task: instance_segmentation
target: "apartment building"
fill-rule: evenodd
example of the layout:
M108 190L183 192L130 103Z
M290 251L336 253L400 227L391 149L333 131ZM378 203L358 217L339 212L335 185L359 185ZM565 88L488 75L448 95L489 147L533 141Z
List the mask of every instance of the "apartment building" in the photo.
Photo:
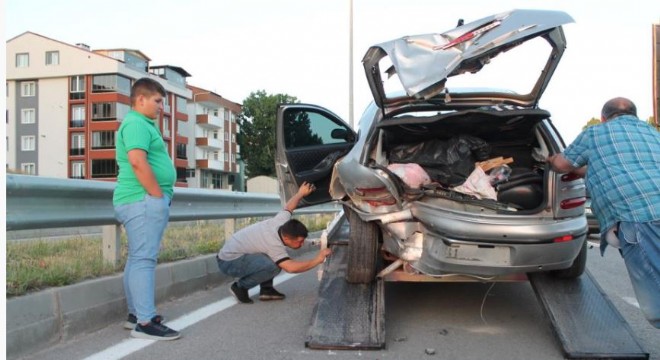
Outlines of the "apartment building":
M193 178L189 178L189 183L194 187L242 190L240 178L241 174L240 167L238 163L240 151L236 137L238 130L237 117L241 110L241 105L226 99L220 95L211 91L194 86L188 84L188 88L192 91L192 100L188 104L190 114L194 114L195 119L193 129L195 141L194 154L195 163L190 166L195 169Z
M70 45L29 31L6 41L7 91L7 170L22 173L50 177L107 180L114 181L118 171L115 159L115 134L123 118L130 110L130 88L134 80L144 77L150 77L160 82L166 90L164 109L157 120L177 171L177 186L197 186L198 172L196 168L196 113L188 114L192 107L188 103L193 101L193 94L186 81L190 74L180 67L168 65L151 67L149 58L137 49L112 49L92 50L85 44ZM240 105L228 102L217 108L234 114L240 111ZM239 174L238 169L230 163L213 169L222 172ZM233 179L227 175L217 188L229 188ZM234 149L229 142L226 149Z

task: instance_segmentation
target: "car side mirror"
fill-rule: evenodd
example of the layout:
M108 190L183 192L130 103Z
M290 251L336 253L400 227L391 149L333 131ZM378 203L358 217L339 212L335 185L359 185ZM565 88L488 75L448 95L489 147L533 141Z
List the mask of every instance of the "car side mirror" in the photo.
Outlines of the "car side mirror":
M347 142L354 142L354 137L353 133L346 129L340 128L336 128L331 131L331 137L334 139L341 139L346 141Z

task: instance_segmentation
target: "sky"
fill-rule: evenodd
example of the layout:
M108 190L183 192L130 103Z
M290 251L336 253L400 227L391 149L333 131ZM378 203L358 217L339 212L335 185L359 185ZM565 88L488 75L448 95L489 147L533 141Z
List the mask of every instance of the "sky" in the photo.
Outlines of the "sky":
M85 43L93 49L127 48L140 50L152 59L151 65L179 65L192 75L188 80L190 84L211 90L232 101L241 102L253 92L264 89L268 94L284 93L296 97L302 102L323 106L349 122L349 18L350 0L186 0L99 1L87 0L5 0L5 40L29 31L70 44ZM598 116L604 101L617 96L628 97L636 103L639 117L645 119L652 115L652 24L660 22L660 1L570 0L464 0L451 2L444 0L353 0L353 111L355 122L372 99L360 61L369 46L407 35L443 32L455 27L459 17L468 22L515 8L561 10L572 16L576 22L564 26L567 42L567 50L540 102L541 107L551 112L553 122L567 142L571 142L590 118Z

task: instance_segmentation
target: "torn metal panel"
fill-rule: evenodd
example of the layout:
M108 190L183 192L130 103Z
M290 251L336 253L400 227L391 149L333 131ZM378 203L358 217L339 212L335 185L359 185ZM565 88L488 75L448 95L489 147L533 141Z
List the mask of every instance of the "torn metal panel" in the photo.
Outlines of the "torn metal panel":
M495 56L530 39L552 32L562 33L561 25L574 21L568 14L559 11L513 10L478 20L443 33L438 33L407 36L372 46L367 52L363 60L366 73L376 103L382 108L416 99L426 100L439 94L444 90L447 78L467 72L476 73ZM381 78L380 63L386 56L392 65L384 71L389 77L396 73L407 95L403 97L388 99L386 95ZM546 68L554 70L565 47L563 36L549 36L559 56L550 56ZM552 71L542 73L537 84L545 84L552 75ZM544 87L535 86L533 98L537 99Z

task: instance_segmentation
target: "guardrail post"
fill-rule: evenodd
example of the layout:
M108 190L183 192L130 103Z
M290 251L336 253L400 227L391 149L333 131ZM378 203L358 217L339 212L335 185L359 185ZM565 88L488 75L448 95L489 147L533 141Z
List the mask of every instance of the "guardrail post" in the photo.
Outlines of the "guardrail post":
M119 263L120 257L121 242L120 238L121 232L120 225L107 225L102 227L103 237L102 243L103 251L103 259L107 262L111 263L115 266Z
M235 227L236 219L226 219L225 222L224 228L225 238L225 242L228 241L233 234L235 230Z

